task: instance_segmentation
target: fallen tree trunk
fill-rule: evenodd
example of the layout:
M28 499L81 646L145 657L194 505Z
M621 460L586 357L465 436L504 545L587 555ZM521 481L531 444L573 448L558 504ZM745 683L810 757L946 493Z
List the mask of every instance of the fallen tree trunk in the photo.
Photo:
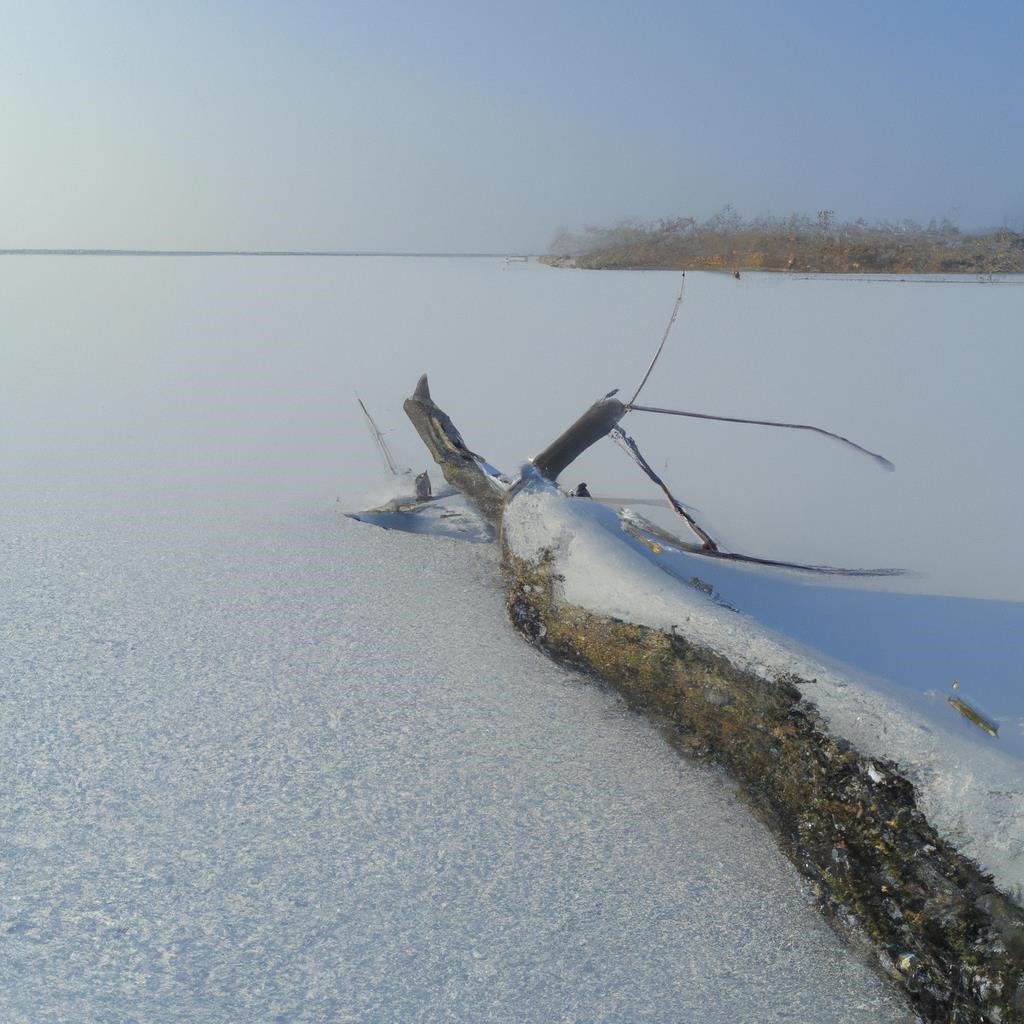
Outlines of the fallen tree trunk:
M593 675L618 690L632 706L654 720L681 752L718 763L731 773L750 808L767 825L790 860L813 883L821 909L850 940L868 943L881 967L901 986L925 1021L966 1023L1024 1021L1024 912L980 868L939 835L918 808L914 788L893 762L862 755L841 737L832 734L814 706L802 697L803 679L768 680L740 668L712 650L693 644L678 629L669 633L599 615L563 600L551 557L523 558L505 534L502 547L508 586L507 609L514 628L561 663ZM446 478L470 497L496 528L520 495L551 487L550 481L622 416L606 399L596 404L538 458L503 498L449 419L431 400L424 377L406 409Z

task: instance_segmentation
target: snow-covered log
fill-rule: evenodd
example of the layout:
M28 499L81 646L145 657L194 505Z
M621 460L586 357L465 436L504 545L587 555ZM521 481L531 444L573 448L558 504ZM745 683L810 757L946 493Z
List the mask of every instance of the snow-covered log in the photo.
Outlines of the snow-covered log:
M563 495L551 480L596 437L594 424L608 413L599 402L552 446L557 454L546 466L526 465L519 479L502 493L480 457L469 451L451 420L432 402L424 378L405 408L449 482L465 492L500 530L510 619L517 630L559 662L590 674L619 691L631 705L660 725L669 741L688 755L710 760L729 770L749 808L766 824L789 859L813 883L822 910L852 942L861 944L906 993L926 1021L1024 1021L1024 910L979 866L942 835L921 810L914 787L894 760L857 749L806 696L817 682L794 674L775 676L753 670L733 653L737 644L715 647L689 625L711 598L662 573L644 576L643 555L625 539L614 514L588 501ZM655 591L658 611L647 624L632 610L633 597ZM566 536L576 553L572 586L567 583ZM580 600L589 585L606 599ZM745 629L741 619L727 629Z

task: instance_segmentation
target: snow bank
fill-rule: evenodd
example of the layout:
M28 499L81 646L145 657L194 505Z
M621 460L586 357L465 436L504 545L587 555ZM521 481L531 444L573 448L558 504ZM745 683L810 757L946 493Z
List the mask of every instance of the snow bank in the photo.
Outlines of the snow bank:
M1008 888L1024 884L1024 788L1019 761L946 730L868 678L831 663L669 575L643 551L627 542L615 513L595 503L565 498L556 488L536 480L517 494L507 507L503 527L507 545L516 556L532 561L549 552L561 600L595 613L681 635L694 644L710 648L739 666L769 680L792 673L809 682L800 685L805 698L816 704L834 732L851 741L863 754L895 760L917 789L920 806L936 828Z

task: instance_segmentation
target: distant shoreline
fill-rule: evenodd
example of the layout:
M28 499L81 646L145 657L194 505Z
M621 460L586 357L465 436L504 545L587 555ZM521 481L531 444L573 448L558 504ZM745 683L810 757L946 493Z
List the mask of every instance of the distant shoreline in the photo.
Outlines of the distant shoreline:
M740 266L736 268L687 262L686 266L643 264L608 267L591 265L585 262L578 262L572 257L543 255L535 258L538 263L554 268L565 268L583 270L612 270L626 272L678 272L685 271L742 277L745 274L779 275L798 280L862 281L866 283L895 283L912 281L921 284L966 284L1013 285L1024 286L1024 281L1006 279L1024 277L1024 269L1007 271L963 270L951 271L851 270L847 271L798 269L757 266Z
M967 234L948 221L923 227L911 221L870 225L864 221L837 223L831 211L821 210L816 219L795 215L786 219L762 218L747 221L728 207L702 224L687 216L650 224L628 222L609 228L588 228L581 234L561 233L542 262L554 266L570 266L582 269L626 269L705 270L738 273L749 271L855 275L866 274L1024 274L1024 234L1007 229Z
M652 271L686 271L730 274L738 277L745 273L783 274L817 278L864 278L880 282L910 278L932 278L937 283L957 278L992 281L1002 275L1024 275L1024 258L1019 266L1001 266L992 270L988 261L942 269L916 269L912 267L853 266L843 269L834 264L818 265L808 262L797 265L774 266L752 261L735 260L728 262L714 258L633 263L613 257L606 259L607 254L602 252L578 257L545 255L536 257L538 262L550 267L589 270Z

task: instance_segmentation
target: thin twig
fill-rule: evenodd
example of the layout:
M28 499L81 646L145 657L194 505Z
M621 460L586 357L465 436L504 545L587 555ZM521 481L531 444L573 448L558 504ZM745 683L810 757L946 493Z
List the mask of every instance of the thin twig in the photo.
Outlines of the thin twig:
M685 285L685 270L681 276L680 289L671 315L657 350L643 378L627 406L631 406L636 400L651 374L658 359L665 345L673 325L676 321L679 309L683 298Z
M701 540L705 551L718 552L718 545L675 497L661 478L653 469L641 453L635 440L623 431L620 426L615 426L608 435L635 461L649 478L662 489L675 512L684 519L690 528Z
M388 468L393 475L400 475L400 471L397 466L382 433L360 397L356 394L357 401L365 417L372 435L378 446L386 462Z
M894 471L895 467L892 462L880 454L873 452L838 434L811 425L741 418L699 413L687 411L635 405L631 402L626 407L631 411L642 411L701 419L744 424L778 427L815 432L844 444L874 459L878 465L889 471Z

